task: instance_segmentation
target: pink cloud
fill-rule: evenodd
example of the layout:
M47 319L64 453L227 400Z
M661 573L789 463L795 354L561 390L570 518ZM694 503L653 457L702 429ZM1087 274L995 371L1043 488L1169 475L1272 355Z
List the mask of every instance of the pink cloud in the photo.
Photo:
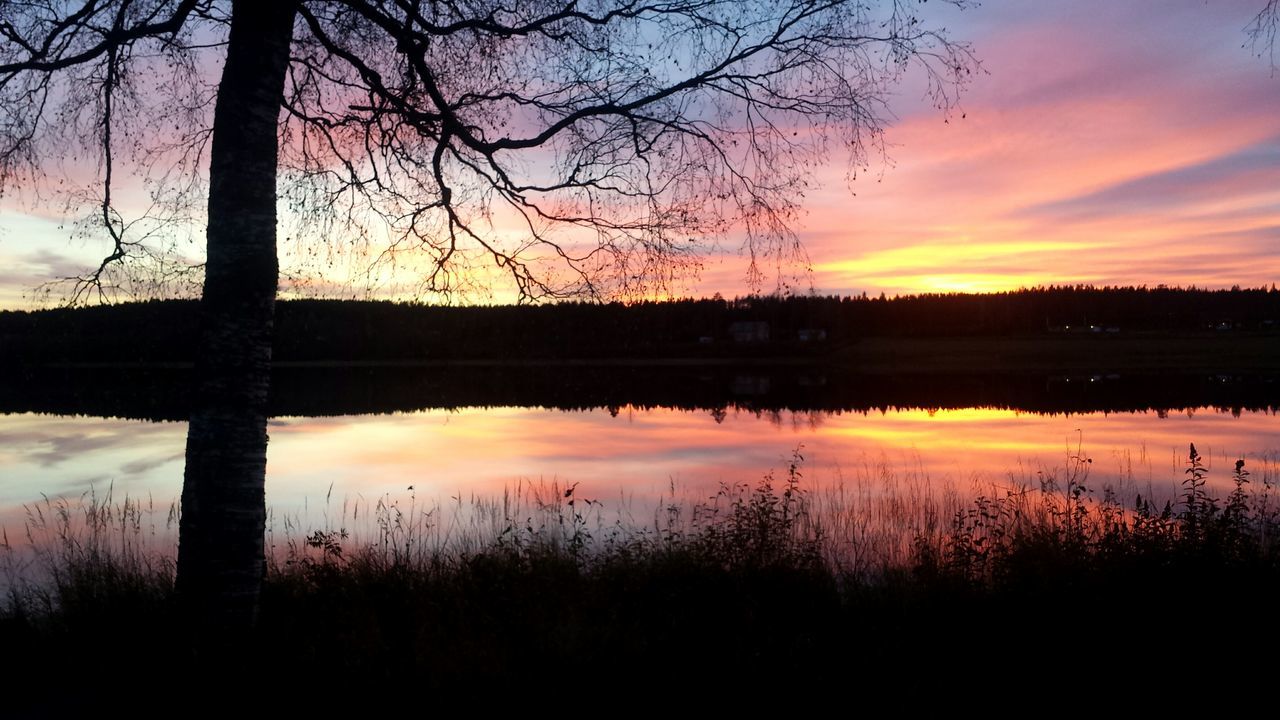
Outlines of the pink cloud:
M1171 8L1088 2L1082 8L1046 5L1040 13L1023 12L1012 25L985 25L989 36L975 39L990 73L978 78L964 104L965 116L946 121L929 109L909 108L889 133L893 166L859 176L850 195L838 168L827 170L802 234L817 270L813 283L820 288L900 292L961 289L996 290L1035 282L1247 284L1280 274L1273 229L1280 221L1280 185L1268 149L1280 112L1280 92L1264 66L1240 49L1239 27L1222 19L1242 10L1183 3ZM1189 264L1147 262L1156 256L1192 259L1210 234L1218 238L1217 251L1236 260L1216 263L1209 277ZM1004 9L987 5L983 11L995 19ZM722 271L716 284L732 280ZM1073 208L1074 214L1047 210Z

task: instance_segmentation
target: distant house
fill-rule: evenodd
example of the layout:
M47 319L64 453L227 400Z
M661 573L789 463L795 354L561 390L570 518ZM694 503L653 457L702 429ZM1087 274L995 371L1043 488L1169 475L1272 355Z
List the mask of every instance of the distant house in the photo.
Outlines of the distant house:
M827 333L825 329L807 328L798 330L798 340L801 342L822 342L827 340Z
M759 343L768 342L770 338L769 323L762 321L742 321L731 323L728 328L728 333L736 343Z

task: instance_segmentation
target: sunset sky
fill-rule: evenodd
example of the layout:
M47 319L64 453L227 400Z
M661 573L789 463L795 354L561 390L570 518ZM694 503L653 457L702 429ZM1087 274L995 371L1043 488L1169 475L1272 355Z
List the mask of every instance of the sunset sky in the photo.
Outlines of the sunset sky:
M986 0L977 9L938 15L955 37L971 41L984 67L949 122L923 99L917 84L909 78L891 104L898 116L888 130L889 162L876 164L847 184L841 162L827 169L823 191L810 195L800 232L814 271L801 285L830 293L993 291L1053 283L1261 286L1280 280L1280 75L1249 49L1243 30L1264 0L1059 0L1051 1ZM106 246L70 238L52 209L10 204L0 207L0 308L27 307L28 290L39 282L74 272L105 252ZM745 260L733 253L710 258L699 280L686 284L681 295L746 294Z

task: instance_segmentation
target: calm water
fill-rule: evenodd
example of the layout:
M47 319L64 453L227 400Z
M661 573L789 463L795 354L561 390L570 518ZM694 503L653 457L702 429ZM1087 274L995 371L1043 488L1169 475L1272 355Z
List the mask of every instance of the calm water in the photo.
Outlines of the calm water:
M1213 480L1225 483L1236 458L1244 457L1257 476L1273 477L1280 457L1280 418L1273 410L1199 409L1054 413L1048 414L1012 408L841 410L760 410L735 406L694 409L622 406L577 410L516 407L460 408L324 417L281 417L271 421L267 498L274 513L320 523L345 501L407 496L444 500L452 496L495 495L523 479L578 483L579 496L641 508L672 489L697 497L714 492L720 482L755 481L772 468L782 472L791 453L802 445L805 481L821 484L841 479L879 477L881 468L965 489L1033 479L1037 471L1063 467L1078 449L1091 459L1094 485L1125 479L1167 494L1177 490L1190 441L1208 458ZM185 422L13 412L0 415L0 520L11 531L22 523L23 507L45 496L75 498L86 492L151 499L166 506L180 494Z

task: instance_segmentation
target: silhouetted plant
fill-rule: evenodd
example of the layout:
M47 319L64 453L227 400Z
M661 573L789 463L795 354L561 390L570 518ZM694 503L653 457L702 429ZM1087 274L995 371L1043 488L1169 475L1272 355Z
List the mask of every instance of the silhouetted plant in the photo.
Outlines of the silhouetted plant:
M753 488L743 484L723 484L711 503L694 509L699 531L694 545L709 557L731 568L756 568L790 564L807 568L820 562L821 532L804 524L808 516L805 491L801 487L802 447L796 447L789 461L785 476L780 481L771 469Z
M919 656L963 650L974 658L1031 652L1031 642L1003 626L1007 613L1028 627L1051 616L1081 622L1099 600L1134 608L1154 624L1185 621L1173 611L1186 605L1214 614L1257 601L1280 584L1280 554L1275 546L1276 514L1269 464L1251 474L1237 461L1230 493L1215 501L1204 460L1195 452L1178 502L1158 504L1146 495L1124 504L1116 490L1091 478L1092 462L1077 450L1067 465L1017 487L963 501L880 498L917 518L905 525L899 515L879 515L869 495L828 506L804 481L801 447L780 472L769 472L756 484L724 484L713 497L686 503L666 500L648 527L606 520L600 503L582 498L578 484L520 483L498 498L453 498L453 506L423 505L413 495L343 506L332 527L311 528L300 519L287 519L281 561L268 565L261 643L276 657L340 672L414 679L434 688L460 678L513 680L569 661L593 670L630 657L637 666L671 661L671 647L692 643L691 668L712 657L737 671L764 658L778 665L818 663L815 647L841 662L875 664L904 646L920 646ZM0 615L0 637L23 631L36 643L78 642L93 648L102 625L123 617L135 624L162 622L172 597L172 565L141 542L174 517L129 501L124 508L87 497L80 502L49 501L30 510L28 541L42 548L25 582L14 583ZM860 522L880 524L882 545L859 545ZM1186 648L1231 640L1191 632L1181 641ZM5 538L4 557L12 573L20 552ZM897 560L847 562L854 550ZM894 542L910 551L893 557Z
M1188 466L1184 472L1182 503L1183 507L1180 517L1184 523L1184 532L1191 537L1197 537L1204 532L1207 524L1212 522L1217 512L1217 500L1206 491L1206 470L1201 456L1192 442L1189 447Z
M321 550L324 561L342 561L343 555L342 542L348 539L348 532L344 529L334 531L314 530L305 540L307 547Z

